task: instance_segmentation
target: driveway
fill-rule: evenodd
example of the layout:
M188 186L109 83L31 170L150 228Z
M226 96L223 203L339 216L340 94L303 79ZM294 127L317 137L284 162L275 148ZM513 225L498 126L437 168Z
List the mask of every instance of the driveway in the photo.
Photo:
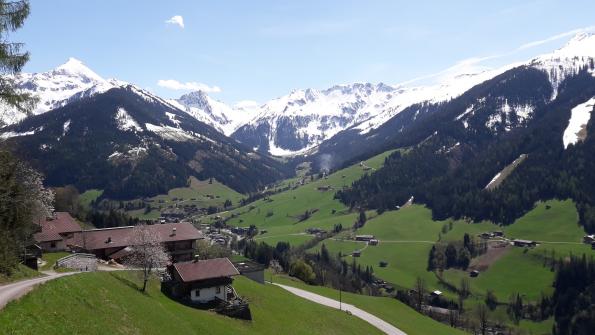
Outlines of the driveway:
M68 276L79 272L70 272L68 273L58 273L52 274L42 277L25 280L1 286L0 287L0 310L4 308L8 302L19 298L25 295L32 290L35 286L57 278Z
M343 311L348 311L353 315L369 323L383 332L392 335L405 335L407 334L383 320L373 315L350 304L342 303L341 306ZM275 283L274 284L296 295L308 300L333 308L340 309L340 302L308 291L293 287Z

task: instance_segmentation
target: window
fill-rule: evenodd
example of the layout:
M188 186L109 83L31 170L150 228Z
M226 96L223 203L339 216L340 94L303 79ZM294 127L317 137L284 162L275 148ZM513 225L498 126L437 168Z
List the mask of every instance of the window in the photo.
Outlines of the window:
M221 292L221 288L222 287L218 286L216 288L216 294L220 294Z
M51 242L50 245L51 248L56 248L56 242Z
M197 289L193 292L195 292L195 297L199 297L200 295L200 289Z

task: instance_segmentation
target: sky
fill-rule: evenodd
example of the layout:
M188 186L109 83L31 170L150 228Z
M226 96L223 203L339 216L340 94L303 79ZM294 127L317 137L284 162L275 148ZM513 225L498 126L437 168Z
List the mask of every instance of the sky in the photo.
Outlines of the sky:
M69 57L76 57L104 78L115 78L134 83L167 98L176 97L192 90L203 89L215 98L230 104L251 101L263 102L287 94L295 89L310 88L324 89L337 84L364 82L395 84L406 82L413 85L435 80L451 70L474 71L525 60L560 47L579 30L595 30L595 0L476 1L383 1L377 0L356 1L342 0L258 1L197 0L193 1L113 0L31 0L31 13L23 28L7 37L12 41L23 42L32 56L24 72L44 72L66 62Z

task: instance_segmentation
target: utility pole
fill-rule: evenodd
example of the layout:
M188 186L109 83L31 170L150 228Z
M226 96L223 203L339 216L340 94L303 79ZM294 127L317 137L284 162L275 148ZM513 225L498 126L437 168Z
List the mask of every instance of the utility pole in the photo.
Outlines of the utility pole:
M339 296L340 306L340 310L342 310L342 284L340 284L339 287Z

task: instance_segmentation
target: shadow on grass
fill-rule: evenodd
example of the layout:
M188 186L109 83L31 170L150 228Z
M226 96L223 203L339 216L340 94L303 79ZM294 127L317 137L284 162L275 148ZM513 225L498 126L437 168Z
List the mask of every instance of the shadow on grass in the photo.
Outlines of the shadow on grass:
M114 272L109 273L112 277L116 279L125 285L138 291L141 292L141 286L140 286L129 278L125 278L130 275L124 274L119 274ZM143 293L146 294L146 292Z

